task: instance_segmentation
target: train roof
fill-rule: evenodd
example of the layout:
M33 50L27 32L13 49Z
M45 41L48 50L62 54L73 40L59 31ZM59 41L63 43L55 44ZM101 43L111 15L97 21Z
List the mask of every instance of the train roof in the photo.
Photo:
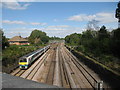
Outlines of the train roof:
M46 46L43 48L38 49L25 55L19 58L27 57L37 52L38 51L42 50L46 47L47 47L51 46L50 45Z
M27 57L33 54L38 51L42 50L44 48L39 48L41 49L36 50L25 55L19 58Z

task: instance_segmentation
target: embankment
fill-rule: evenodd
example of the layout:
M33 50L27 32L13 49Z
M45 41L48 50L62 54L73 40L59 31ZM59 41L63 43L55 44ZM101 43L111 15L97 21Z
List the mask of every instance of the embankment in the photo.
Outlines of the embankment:
M116 89L120 88L120 74L116 72L102 64L98 62L92 58L89 57L84 55L84 54L73 49L72 49L68 46L66 46L68 49L69 51L71 49L71 51L78 59L78 60L82 62L90 68L96 73L98 74L101 79L102 80L109 84L111 87Z

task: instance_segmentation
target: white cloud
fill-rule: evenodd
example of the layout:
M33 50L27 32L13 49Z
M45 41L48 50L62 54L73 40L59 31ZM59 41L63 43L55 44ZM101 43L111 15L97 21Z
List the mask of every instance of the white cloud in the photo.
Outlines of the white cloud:
M48 28L62 28L71 27L68 25L58 25L54 26L48 26Z
M44 23L32 22L30 23L22 21L13 21L7 20L3 20L2 23L7 24L14 24L27 25L39 25L43 26L47 24L48 23Z
M6 29L4 30L5 34L6 37L11 38L12 37L20 34L22 37L28 37L32 31L36 29L41 30L47 33L47 35L51 37L54 36L60 37L64 37L73 33L80 33L86 29L83 29L79 27L75 27L67 25L58 25L56 26L49 26L46 28L25 28L27 27L16 28Z
M101 23L110 23L115 22L118 20L114 17L114 13L109 13L101 12L103 13L92 14L94 15L81 14L72 16L67 19L67 20L74 21L90 21L94 19L95 20L99 21Z
M89 15L83 14L78 14L80 15L75 15L68 18L68 20L75 21L88 21L93 19L97 16L93 15Z
M27 9L27 7L31 4L25 3L27 4L21 4L16 0L5 0L2 2L2 6L5 8L6 8L14 10L23 10Z
M67 25L58 25L54 26L49 26L45 28L41 29L47 33L47 35L51 36L64 37L67 35L74 33L81 33L81 32L85 30L83 29L82 29L79 27L75 27Z
M39 25L43 26L47 24L48 23L42 23L34 22L29 24L34 25Z
M22 28L17 28L5 29L4 32L6 37L11 38L15 36L18 36L19 34L23 37L28 37L32 31L33 30L35 30L30 28L20 27Z
M116 20L115 15L114 13L106 13L102 12L104 13L98 13L96 14L96 18L94 18L102 23L108 23L117 22L117 18Z
M61 30L59 31L63 30L67 30L66 29L71 27L68 25L58 25L54 26L49 26L44 29L47 30Z
M9 24L28 24L22 21L13 21L7 20L3 20L2 23Z

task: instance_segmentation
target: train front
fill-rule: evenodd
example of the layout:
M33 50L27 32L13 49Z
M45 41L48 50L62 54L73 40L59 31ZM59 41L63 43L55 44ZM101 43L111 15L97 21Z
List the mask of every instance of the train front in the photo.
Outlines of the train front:
M20 58L19 61L19 68L22 69L27 69L28 67L28 63L26 58L24 57L25 58Z

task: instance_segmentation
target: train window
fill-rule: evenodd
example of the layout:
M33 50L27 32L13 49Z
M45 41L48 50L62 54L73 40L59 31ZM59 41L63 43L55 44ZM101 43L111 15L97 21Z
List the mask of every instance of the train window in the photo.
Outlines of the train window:
M25 59L21 59L20 62L27 62L27 60Z

